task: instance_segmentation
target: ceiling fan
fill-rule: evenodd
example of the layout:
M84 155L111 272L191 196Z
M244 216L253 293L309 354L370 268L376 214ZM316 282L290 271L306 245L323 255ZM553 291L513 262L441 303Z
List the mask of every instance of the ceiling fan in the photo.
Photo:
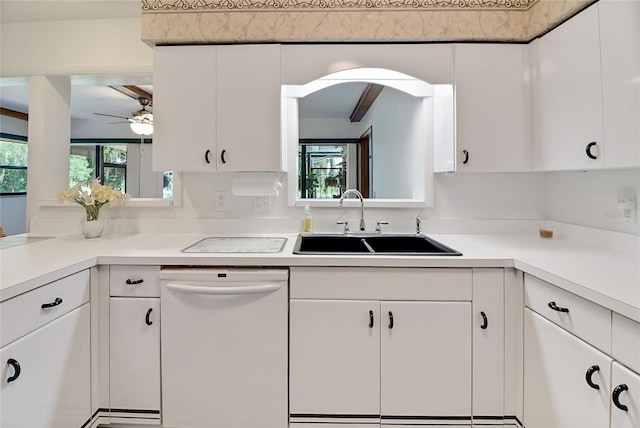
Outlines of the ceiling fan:
M149 135L153 133L153 113L145 108L152 103L150 99L142 97L136 98L142 107L141 109L133 112L130 117L119 116L93 112L97 115L125 119L127 122L112 122L109 124L122 123L129 123L132 130L139 135Z

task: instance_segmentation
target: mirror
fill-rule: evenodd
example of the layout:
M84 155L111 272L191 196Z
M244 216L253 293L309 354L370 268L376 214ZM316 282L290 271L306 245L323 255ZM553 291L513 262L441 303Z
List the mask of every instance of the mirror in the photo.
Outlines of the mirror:
M434 141L448 140L451 145L453 141L453 106L451 85L433 85L394 71L380 69L360 68L334 73L304 85L286 85L282 87L283 164L289 173L288 187L289 205L335 206L342 193L349 188L358 189L368 201L367 206L429 206L432 201L432 176L434 169Z

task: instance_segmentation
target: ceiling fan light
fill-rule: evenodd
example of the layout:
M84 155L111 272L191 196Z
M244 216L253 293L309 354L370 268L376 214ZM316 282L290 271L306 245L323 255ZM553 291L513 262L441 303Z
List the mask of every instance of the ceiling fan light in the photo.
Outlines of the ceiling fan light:
M153 125L149 123L139 122L132 122L131 121L130 126L133 131L134 132L139 135L151 135L153 132Z

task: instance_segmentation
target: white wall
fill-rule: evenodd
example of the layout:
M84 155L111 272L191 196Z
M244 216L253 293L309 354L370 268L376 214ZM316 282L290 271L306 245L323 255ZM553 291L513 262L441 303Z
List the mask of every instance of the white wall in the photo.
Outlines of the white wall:
M617 192L624 188L633 187L636 192L636 200L640 199L640 168L631 170L554 172L545 174L545 193L546 217L551 220L607 230L632 234L640 235L640 218L634 223L628 223L622 220L617 210Z
M9 196L0 196L0 224L7 236L18 234L25 233L26 229L26 195L13 195Z
M414 124L420 124L419 112L422 100L391 88L387 87L380 94L361 122L361 133L365 132L368 127L372 125L373 155L373 193L375 198L386 199L412 199L412 180L414 175L412 169L411 149L414 140L418 138Z
M0 115L0 132L5 133L23 136L27 137L28 129L28 122L26 121L10 117Z
M2 60L0 64L0 77L16 77L46 75L105 74L149 73L152 71L152 49L140 40L141 18L124 18L122 19L105 19L62 21L50 21L3 23L0 27L0 50L2 54Z

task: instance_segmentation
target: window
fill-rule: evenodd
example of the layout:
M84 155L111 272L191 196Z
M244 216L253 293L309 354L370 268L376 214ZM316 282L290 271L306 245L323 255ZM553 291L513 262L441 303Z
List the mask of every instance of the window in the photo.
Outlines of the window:
M21 141L21 137L15 136L17 138L0 138L0 194L5 195L26 194L27 188L27 159L28 147L26 141Z
M73 139L70 150L70 172L69 176L70 186L74 186L77 182L87 182L99 177L101 183L130 194L134 197L171 199L173 195L173 172L156 173L152 172L150 167L151 157L150 144L145 143L144 146L137 142L132 142L128 140L115 139L110 141Z
M360 179L359 174L360 170L358 161L359 155L358 151L360 140L354 139L318 140L301 140L298 149L298 198L304 199L308 198L317 199L332 199L339 198L344 191L349 188L357 188Z

